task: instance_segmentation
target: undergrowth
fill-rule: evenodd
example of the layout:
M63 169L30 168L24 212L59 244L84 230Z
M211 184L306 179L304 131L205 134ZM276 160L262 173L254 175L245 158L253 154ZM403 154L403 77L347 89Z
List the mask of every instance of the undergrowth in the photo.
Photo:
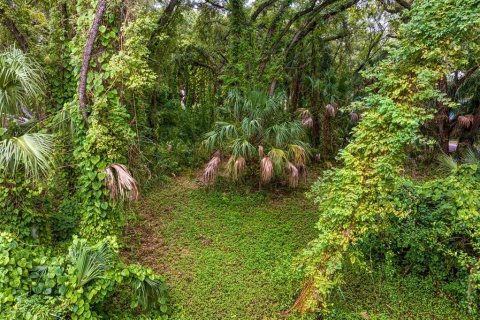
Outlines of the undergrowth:
M137 221L131 221L126 231L128 238L124 255L132 261L145 264L166 275L172 301L175 305L173 319L301 319L296 315L288 313L302 278L292 267L292 262L306 244L315 237L314 225L318 215L316 208L304 195L304 191L288 192L281 188L261 191L234 186L227 192L221 192L216 189L206 190L190 178L180 177L152 188L136 209L140 213ZM441 293L430 280L411 277L387 278L380 273L371 273L350 270L344 280L345 284L331 295L330 300L335 305L325 319L468 319L452 299ZM316 319L312 316L302 319Z

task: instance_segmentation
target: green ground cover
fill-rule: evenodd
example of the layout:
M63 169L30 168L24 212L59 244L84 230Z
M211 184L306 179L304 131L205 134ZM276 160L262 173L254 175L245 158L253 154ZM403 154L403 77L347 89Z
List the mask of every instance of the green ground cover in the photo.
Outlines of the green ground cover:
M145 264L166 275L172 302L175 310L172 318L197 320L224 319L300 319L295 315L286 314L297 291L301 277L295 274L292 263L295 257L315 235L314 226L317 220L317 214L314 204L304 196L304 189L289 194L283 191L253 192L234 190L223 192L200 188L193 180L182 177L166 183L161 183L151 189L138 205L138 219L130 222L127 231L127 248L124 253L129 260ZM327 319L468 319L447 296L438 294L435 285L425 280L419 283L418 279L410 278L394 281L370 274L350 272L341 291L336 291L331 298L337 304Z

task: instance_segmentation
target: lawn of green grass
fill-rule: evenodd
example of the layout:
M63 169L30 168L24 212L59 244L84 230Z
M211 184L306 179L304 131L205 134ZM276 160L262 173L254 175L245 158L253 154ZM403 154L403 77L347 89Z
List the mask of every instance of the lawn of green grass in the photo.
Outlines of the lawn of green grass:
M194 320L235 319L299 319L298 315L285 315L297 292L300 279L292 267L292 261L315 235L314 226L318 218L315 206L304 195L304 191L288 192L270 190L266 192L231 191L207 190L199 186L191 179L183 178L159 184L146 194L136 209L138 216L137 221L131 221L127 230L127 249L124 253L128 260L148 265L166 276L174 310L172 318ZM467 319L450 300L435 293L433 288L410 280L399 283L382 281L369 275L352 274L344 287L331 296L336 305L327 319Z

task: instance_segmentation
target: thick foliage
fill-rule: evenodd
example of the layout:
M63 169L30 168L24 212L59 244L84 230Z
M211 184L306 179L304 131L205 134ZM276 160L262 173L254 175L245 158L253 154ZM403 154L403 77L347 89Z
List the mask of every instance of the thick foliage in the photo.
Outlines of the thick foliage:
M354 131L354 140L339 154L344 166L327 173L312 189L311 193L319 205L320 219L317 225L319 236L305 252L303 268L307 275L307 281L294 307L302 311L326 307L328 291L342 280L340 270L346 258L353 262L362 261L363 251L360 244L370 237L385 241L380 235L400 230L392 220L407 221L414 218L409 198L401 195L401 190L414 183L404 174L403 163L408 153L408 147L423 141L418 128L429 118L433 102L451 105L437 89L437 83L453 70L466 68L470 56L478 57L479 43L478 34L470 30L478 30L480 6L476 1L443 0L439 1L417 1L410 13L410 21L401 28L401 38L390 51L389 58L382 62L368 74L377 81L371 87L369 95L355 106L365 110L362 121ZM460 200L457 196L479 187L472 176L476 169L472 167L461 170L474 170L466 174L466 180L453 176L443 180L430 181L415 188L416 201L441 215L448 211L451 216L446 229L455 229L461 237L472 243L475 235L471 232L477 227L478 203L473 198ZM471 249L467 258L464 251L453 244L444 245L447 249L433 259L447 263L451 259L443 259L445 254L456 258L455 265L460 268L467 268L476 278L473 265L469 268L463 261L477 261L479 254ZM425 246L436 247L442 251L441 239L436 236L438 229L426 225L421 231L428 234L423 240ZM420 244L407 240L407 248L412 247L412 256ZM429 209L414 211L423 218L431 214ZM454 185L457 190L451 190Z
M304 176L306 172L306 164L308 157L308 145L304 142L305 133L300 121L293 119L285 107L286 101L284 95L280 94L269 96L264 92L258 91L250 91L243 95L236 91L232 91L224 111L225 113L224 121L220 121L215 124L214 130L206 134L206 138L203 143L209 152L217 151L206 168L204 176L207 184L213 181L220 165L222 154L229 156L227 170L231 178L237 180L244 174L249 165L259 164L261 181L265 183L270 181L274 175L281 176L287 174L291 186L296 188L300 176Z
M123 284L131 287L130 307L134 309L140 306L145 308L150 307L159 313L151 312L157 319L166 318L166 287L163 279L153 274L152 270L135 265L126 266L119 260L115 242L112 238L108 238L95 245L88 245L85 239L75 238L66 256L55 256L41 247L32 248L28 245L18 242L12 234L4 232L0 234L0 273L2 277L0 284L0 317L7 319L45 319L58 318L81 319L96 319L109 318L108 314L104 314L105 300L110 299L115 292Z

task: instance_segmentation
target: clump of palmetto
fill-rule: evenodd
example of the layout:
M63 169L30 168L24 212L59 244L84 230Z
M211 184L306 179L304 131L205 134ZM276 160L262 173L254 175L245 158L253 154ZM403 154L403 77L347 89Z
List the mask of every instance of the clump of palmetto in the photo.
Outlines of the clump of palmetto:
M208 185L213 184L222 164L222 155L229 156L225 166L227 175L234 181L242 178L248 171L253 172L258 170L258 175L262 184L268 183L275 177L287 177L290 187L298 187L299 177L306 176L306 166L308 158L308 145L304 142L305 136L304 127L310 126L313 121L309 112L305 111L302 115L302 120L292 119L285 107L285 96L281 94L275 94L271 96L264 92L254 90L244 94L234 91L230 92L226 107L223 110L225 120L217 122L212 131L207 133L203 145L208 151L214 153L206 165L203 176L204 183Z
M139 195L139 191L138 184L126 166L122 164L118 164L114 163L109 165L105 170L105 181L106 185L110 192L111 199L124 200L126 199L131 200L137 200Z

